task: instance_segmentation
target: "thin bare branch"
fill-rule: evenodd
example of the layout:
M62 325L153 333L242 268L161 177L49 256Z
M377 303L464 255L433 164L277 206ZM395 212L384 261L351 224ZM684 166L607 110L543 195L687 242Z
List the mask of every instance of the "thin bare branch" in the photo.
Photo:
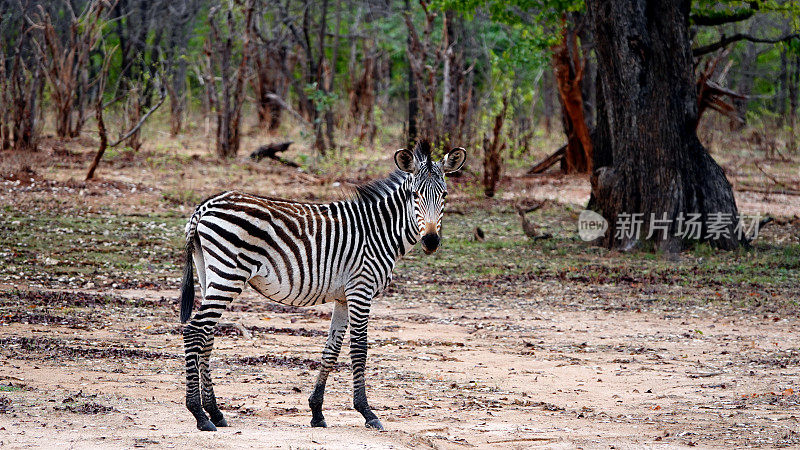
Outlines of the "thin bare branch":
M295 110L279 96L275 94L271 93L266 93L265 96L274 101L300 121L305 127L309 128L313 128L313 124L307 120L299 113Z
M110 147L114 147L118 145L139 130L144 123L154 111L158 109L164 102L166 98L166 91L162 86L161 90L161 94L158 102L140 118L136 125L114 142L108 145Z
M794 33L776 38L761 38L743 33L737 33L731 36L727 36L723 35L721 39L714 43L696 48L692 50L694 56L696 57L711 53L721 48L723 48L733 43L744 40L755 43L760 43L773 44L790 41L794 39L800 39L800 33Z

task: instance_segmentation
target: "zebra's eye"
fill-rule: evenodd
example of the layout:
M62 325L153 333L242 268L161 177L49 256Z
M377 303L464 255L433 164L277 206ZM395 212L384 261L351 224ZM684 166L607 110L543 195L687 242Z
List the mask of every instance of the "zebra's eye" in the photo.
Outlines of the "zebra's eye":
M447 196L448 195L447 191L443 191L445 192L442 192L442 199L445 199Z
M420 197L420 195L418 191L413 191L412 194L415 199L419 199Z

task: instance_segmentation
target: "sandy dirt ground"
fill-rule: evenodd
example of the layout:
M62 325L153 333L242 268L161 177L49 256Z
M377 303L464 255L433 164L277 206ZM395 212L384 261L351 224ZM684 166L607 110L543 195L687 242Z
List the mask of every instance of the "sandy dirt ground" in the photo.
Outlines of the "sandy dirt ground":
M388 431L365 430L361 416L352 409L347 355L329 382L325 406L328 429L309 428L310 414L306 402L316 371L312 369L324 342L329 306L301 310L269 304L247 291L224 318L234 325L221 328L212 362L217 394L231 426L216 433L200 433L183 405L182 345L171 291L119 291L120 297L81 296L84 307L65 306L48 299L51 324L31 312L29 322L0 326L0 384L10 388L0 421L0 447L128 447L435 448L595 448L779 446L800 446L797 319L696 307L658 306L652 299L632 297L614 286L605 286L593 298L555 282L528 283L514 299L504 295L510 286L492 288L481 298L448 296L447 290L422 298L409 297L403 287L415 284L407 279L376 303L371 322L368 380L370 400Z
M231 426L214 433L200 433L184 404L183 349L174 290L47 290L17 276L0 288L0 448L189 448L567 448L800 447L800 349L797 336L798 317L770 307L770 297L795 298L796 289L763 287L754 293L746 282L705 288L674 286L666 282L594 283L532 277L482 278L461 282L408 271L399 274L388 292L375 301L369 329L368 395L387 432L368 431L352 404L346 340L340 365L329 381L325 404L328 429L310 429L308 400L328 326L330 305L300 310L269 303L247 290L222 319L230 324L220 328L211 362L218 398ZM170 165L139 169L137 161L101 167L106 181L81 182L86 152L69 167L3 177L0 204L15 210L75 213L113 211L132 215L191 209L183 194L202 195L233 188L269 195L288 195L309 200L334 198L346 181L247 163L246 170L232 171L199 162L175 177ZM553 200L558 203L584 204L590 192L586 177L518 177L504 186L500 198L508 204L521 200ZM787 218L800 214L800 195L760 194L750 188L735 192L741 213L775 214ZM765 299L761 308L712 300L730 291L732 300L751 294ZM466 199L467 182L454 180L454 200ZM745 184L746 177L732 177L734 185Z

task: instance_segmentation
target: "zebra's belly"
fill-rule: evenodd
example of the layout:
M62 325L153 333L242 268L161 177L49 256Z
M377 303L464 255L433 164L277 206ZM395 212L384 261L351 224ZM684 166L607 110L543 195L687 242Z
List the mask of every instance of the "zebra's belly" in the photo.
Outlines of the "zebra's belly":
M249 280L249 284L258 292L263 296L270 300L287 305L302 306L309 306L321 304L340 299L343 295L343 289L335 288L324 290L314 287L310 289L299 290L270 279L262 276L255 276Z

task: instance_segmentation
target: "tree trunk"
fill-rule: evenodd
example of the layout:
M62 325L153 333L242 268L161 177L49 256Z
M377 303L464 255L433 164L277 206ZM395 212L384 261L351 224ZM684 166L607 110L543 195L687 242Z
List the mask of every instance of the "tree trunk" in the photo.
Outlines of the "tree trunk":
M36 57L30 54L26 59L23 55L24 40L20 39L15 43L11 42L0 42L0 48L9 58L0 58L0 151L9 148L19 151L36 151L41 127L36 125L37 115L42 111L38 100L42 95L44 85L40 63ZM25 24L19 24L20 36L24 34Z
M126 128L132 129L139 121L142 115L142 108L140 87L136 86L129 90L127 102L125 106ZM127 139L127 144L134 152L138 152L142 146L141 131L137 130Z
M281 67L286 57L286 48L277 42L269 42L264 45L253 55L255 74L252 84L256 100L258 123L259 128L266 128L269 133L274 133L280 128L282 107L271 94L281 97L285 97L286 91L286 81L284 77L284 72Z
M792 56L793 62L793 69L788 81L789 83L788 89L789 101L789 125L790 129L789 148L792 153L797 153L796 136L798 100L798 88L800 88L800 55L796 54Z
M573 21L579 23L575 32L580 41L580 53L583 59L583 75L581 83L581 89L583 104L583 110L586 124L589 129L593 130L596 120L595 112L596 100L596 92L597 66L595 60L589 56L594 48L594 36L586 13L572 13Z
M502 128L508 105L508 96L502 98L502 106L501 110L495 117L491 137L484 134L483 141L483 151L484 155L483 166L484 171L483 176L484 193L486 197L494 197L496 190L496 186L500 179L502 167L502 154L506 146L506 139L502 139Z
M788 95L789 73L787 49L786 48L780 49L780 71L778 75L778 83L777 92L775 96L775 111L777 115L777 124L778 128L782 128L788 111L787 105Z
M103 116L103 105L102 96L96 103L95 110L95 115L98 129L99 141L100 139L98 150L87 172L85 180L90 180L94 178L94 175L99 163L107 148L108 141L107 140L107 134Z
M416 126L418 137L432 141L438 147L441 143L440 129L437 118L437 104L438 82L437 69L442 61L442 52L435 49L432 40L432 28L437 15L423 2L421 5L425 13L425 21L421 36L417 33L417 29L414 25L410 14L405 14L404 18L409 32L409 45L406 52L414 81L418 111Z
M177 136L181 131L183 127L183 119L186 105L185 86L185 81L178 81L179 76L177 73L173 75L173 80L169 80L164 84L169 94L170 102L170 133L172 137ZM185 66L182 70L185 78Z
M731 119L729 123L729 127L731 131L739 131L745 127L747 119L747 113L749 98L753 91L755 80L757 61L759 55L756 46L753 42L743 42L738 45L743 49L738 56L739 60L738 69L735 71L736 77L732 77L734 82L732 88L743 96L742 98L733 98L732 103L736 109L736 116L742 118L742 121ZM756 16L750 22L748 26L747 33L751 34L756 33L764 25L760 22L760 18Z
M216 17L218 10L213 8L208 17L209 31L204 49L207 60L206 74L204 74L209 101L216 111L216 153L221 158L231 158L237 154L240 144L241 112L246 92L245 85L251 49L250 50L254 1L250 0L241 5L244 16L244 24L235 19L234 10L228 9L223 13L225 17L225 36L220 31L220 22ZM242 45L241 50L237 51L234 45L234 36L241 39ZM217 69L219 73L219 89L215 80ZM232 66L238 56L239 60L234 72ZM237 30L243 30L239 36L235 35Z
M317 89L323 97L328 94L325 82L325 39L327 31L327 26L328 0L322 0L321 15L318 33L318 48L317 52L318 60L314 66L316 70L315 77L315 81L317 84ZM315 147L322 156L326 155L327 150L333 147L332 136L332 120L327 117L326 111L327 106L321 108L318 100L315 105L316 109L314 122L315 128ZM324 134L323 125L327 125L327 134ZM326 146L325 139L326 135L329 138Z
M40 67L36 66L33 70L27 92L24 91L25 85L20 86L20 94L23 99L27 93L27 100L20 103L16 118L14 144L16 150L20 150L33 151L37 150L39 139L39 131L35 123L37 111L41 108L37 104L37 97L41 95L43 86L40 71Z
M349 99L350 103L349 110L352 123L350 129L355 132L357 141L361 143L369 136L373 134L375 126L373 114L375 102L375 80L376 64L377 64L373 41L369 45L365 42L365 52L363 60L364 69L362 75L353 81Z
M745 119L741 121L731 119L729 123L729 127L731 131L738 131L744 128L746 124L747 116L748 99L752 92L754 83L754 67L757 55L755 51L755 44L748 42L744 44L745 49L742 53L740 66L738 70L738 79L734 86L735 90L740 93L744 97L731 99L736 110L737 116Z
M555 109L554 94L557 90L555 87L554 77L553 73L549 71L545 71L542 77L541 85L542 99L542 106L543 126L547 135L550 135L552 131L552 118L555 114Z
M178 135L182 129L187 100L186 91L187 65L187 51L189 36L189 25L197 12L194 5L185 4L183 9L170 8L168 37L165 52L165 63L167 67L167 79L164 85L169 95L170 105L170 132L173 137Z
M51 102L55 108L56 133L59 138L75 137L79 133L84 117L81 109L84 103L80 97L88 92L88 78L85 73L86 66L90 63L89 58L102 33L102 25L105 19L105 8L110 5L98 0L91 0L87 5L79 17L72 16L69 20L69 32L66 38L61 38L55 30L60 17L56 17L55 23L48 12L42 8L30 18L32 27L37 31L32 37L37 43L35 48L45 76L49 82Z
M412 148L417 138L417 117L419 113L418 109L416 85L415 82L413 69L410 63L409 64L407 73L408 93L408 133L407 140L409 148ZM410 54L413 44L411 31L409 30L407 37L407 54ZM410 5L409 0L405 0L405 14L410 14Z
M685 239L697 238L723 249L735 249L743 240L737 234L738 213L730 183L699 141L695 131L697 116L697 96L688 29L689 0L665 0L659 3L640 0L593 0L588 3L594 26L598 66L598 129L594 151L594 172L592 178L593 204L610 223L604 243L611 248L631 249L643 240L652 240L658 249L669 252L679 252ZM687 232L690 219L700 223L699 237ZM719 223L722 234L715 234L712 226ZM636 233L636 223L641 223L641 234ZM656 226L653 236L647 237L652 226ZM654 217L665 222L650 221Z
M554 49L553 60L556 83L562 108L562 118L567 141L567 146L565 156L562 160L562 171L566 173L585 173L591 171L592 145L589 128L586 121L582 88L585 64L579 53L575 32L565 23L563 29L562 42Z
M458 133L461 140L458 145L468 148L472 146L472 142L475 138L474 131L476 125L474 120L477 108L476 101L474 101L475 84L475 70L470 70L466 76L462 84L461 103L459 110L459 120Z
M445 12L445 19L444 23L445 29L444 35L446 39L444 44L445 50L444 57L442 103L442 129L441 134L444 140L444 147L451 148L451 144L460 140L460 136L458 135L460 99L460 87L462 83L463 63L463 57L459 40L459 21L456 15L451 9Z

